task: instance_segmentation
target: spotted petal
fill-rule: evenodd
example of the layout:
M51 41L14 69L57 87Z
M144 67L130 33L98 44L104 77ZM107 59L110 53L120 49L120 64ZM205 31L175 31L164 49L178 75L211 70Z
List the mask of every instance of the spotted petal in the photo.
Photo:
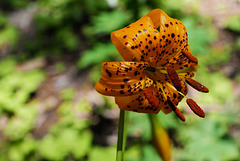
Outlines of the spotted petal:
M115 97L115 101L119 108L123 110L127 110L141 113L156 114L161 110L161 106L157 107L153 107L146 98L143 93L143 91L142 91L139 93L134 95L123 97L119 96Z
M160 49L160 53L157 59L157 66L164 66L173 68L176 70L181 68L185 68L190 66L190 63L188 58L181 53L182 50L188 51L191 55L191 52L188 43L188 36L186 28L182 22L176 19L174 19L168 16L165 12L160 9L156 9L154 10L153 10L147 14L151 19L155 27L155 28L159 27L160 37L159 36L160 41L159 45Z
M104 95L113 96L124 96L133 95L137 93L143 89L143 87L145 83L145 87L149 87L153 82L152 80L147 78L145 79L144 69L148 66L148 63L144 62L129 62L123 61L125 62L103 62L101 66L102 71L100 80L96 83L95 88L98 92Z
M124 60L131 61L135 58L139 61L149 62L154 57L158 54L159 50L159 33L157 29L154 26L151 20L148 16L144 16L136 22L131 24L128 26L122 29L115 31L111 33L111 39L113 43L116 47L120 54L123 58Z

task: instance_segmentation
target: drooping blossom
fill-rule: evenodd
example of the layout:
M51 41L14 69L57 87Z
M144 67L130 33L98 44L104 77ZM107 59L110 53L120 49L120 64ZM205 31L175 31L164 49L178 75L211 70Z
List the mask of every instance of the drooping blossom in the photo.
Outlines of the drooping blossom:
M192 55L188 42L188 36L186 28L182 22L176 19L170 18L165 12L160 9L155 9L150 12L137 21L124 28L111 33L111 40L124 60L120 62L103 62L101 66L102 71L100 80L96 83L95 88L101 94L109 96L115 96L115 101L118 105L120 109L143 113L156 114L161 110L166 114L174 111L181 120L185 121L185 118L177 107L178 104L188 92L187 83L197 90L203 92L208 92L207 88L193 79L192 78L198 67L198 59ZM205 117L203 110L191 99L187 98L187 103L194 113L201 117Z

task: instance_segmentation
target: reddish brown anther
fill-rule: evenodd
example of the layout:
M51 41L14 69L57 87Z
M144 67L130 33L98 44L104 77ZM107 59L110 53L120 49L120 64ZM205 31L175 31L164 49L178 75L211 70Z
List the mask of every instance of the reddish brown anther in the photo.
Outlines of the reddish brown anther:
M186 79L185 79L187 83L195 89L201 92L208 93L209 91L209 89L198 82L190 78Z
M182 88L181 83L181 82L178 75L174 69L172 68L167 68L167 71L168 75L172 82L174 87L179 91L181 91Z
M185 56L192 62L197 64L198 63L198 59L192 55L190 54L192 53L187 52L189 51L183 50L180 52Z
M181 112L174 103L175 102L172 102L168 97L167 102L168 104L172 109L178 117L180 119L183 121L185 121L185 118Z
M196 102L191 99L187 99L187 101L186 101L188 105L194 113L200 117L204 117L203 118L205 117L205 113L204 112L200 107L200 106L197 105Z
M144 88L143 91L144 95L152 106L158 108L159 106L159 100L158 99L153 93L150 89L146 88Z

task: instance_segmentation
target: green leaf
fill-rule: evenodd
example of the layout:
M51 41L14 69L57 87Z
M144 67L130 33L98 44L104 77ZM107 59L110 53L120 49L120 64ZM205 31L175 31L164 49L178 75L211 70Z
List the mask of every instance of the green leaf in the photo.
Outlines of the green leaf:
M21 142L18 142L12 145L9 150L8 153L9 159L15 161L25 161L25 158L32 153L35 149L36 145L34 139L33 139L29 136L25 137Z
M78 64L77 64L80 69L87 67L94 64L104 62L102 61L107 61L111 58L120 59L120 55L116 55L117 51L113 44L98 44L92 49L88 50L83 53L83 55L78 62Z
M218 116L214 115L208 115L204 120L200 120L193 119L190 121L184 126L178 128L179 136L181 139L184 149L177 151L172 152L177 159L178 160L194 160L198 161L207 160L215 161L222 160L235 160L238 158L239 154L238 148L236 143L228 134L227 119L224 119L225 115L221 117L218 113ZM196 152L198 152L198 157L196 157Z
M143 140L148 141L150 140L151 136L151 128L149 120L147 115L142 113L129 112L129 122L128 131L129 135L133 136L137 136L142 138Z
M0 46L4 44L8 44L12 46L14 46L16 43L19 37L19 35L18 31L15 27L9 26L6 27L6 28L0 31Z
M146 145L143 147L142 158L140 161L160 161L162 160L158 155L153 147L149 145Z
M84 130L84 131L77 135L75 139L76 140L72 140L71 148L71 152L72 152L74 157L77 158L81 158L87 155L87 154L90 150L92 147L92 139L93 137L90 131Z
M105 148L98 146L94 146L96 147L93 147L89 154L89 160L87 161L112 161L116 159L116 147L114 146Z
M24 138L27 133L34 128L35 120L37 115L37 111L38 105L36 102L31 102L31 103L24 106L17 107L19 108L17 112L16 110L16 117L12 117L12 118L7 121L9 121L7 125L4 129L3 133L5 134L3 135L9 136L9 139L12 140L18 140Z
M141 152L141 147L138 145L134 145L126 149L124 156L125 154L125 157L126 161L138 161L140 160Z
M205 19L202 20L203 22L200 21L200 17L196 16L192 15L194 16L189 16L185 17L182 21L186 27L187 28L189 39L188 37L190 47L193 54L194 55L207 54L207 52L206 52L209 48L209 44L215 40L217 36L217 30L213 28L209 27L211 26L206 23L207 20ZM202 25L199 25L199 23L202 23Z
M126 13L128 12L123 12L116 10L110 13L108 12L104 12L100 14L97 16L93 17L93 32L97 34L98 33L104 33L109 34L113 31L122 28L131 18L131 14Z
M61 44L62 45L68 49L71 50L75 49L77 47L78 41L77 37L75 35L72 31L72 29L68 28L64 28L60 30L59 30L56 36L57 39L60 40Z
M232 15L234 16L230 16L227 20L226 18L225 26L226 28L235 32L236 32L240 33L240 16L238 15Z
M69 100L67 101L73 100L76 95L76 91L73 89L70 88L66 88L62 90L61 93L61 98L65 99L63 100Z

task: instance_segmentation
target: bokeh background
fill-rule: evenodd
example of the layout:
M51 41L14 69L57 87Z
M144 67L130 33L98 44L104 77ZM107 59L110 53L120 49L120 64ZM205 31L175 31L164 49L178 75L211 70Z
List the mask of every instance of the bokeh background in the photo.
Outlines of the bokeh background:
M170 16L181 20L187 26L190 46L193 54L199 58L200 67L194 78L211 89L209 94L198 93L190 88L189 96L195 99L207 114L205 119L199 118L191 112L184 101L178 106L186 117L186 123L181 122L173 113L168 115L158 114L162 124L168 132L173 146L172 152L174 161L240 161L240 109L239 105L240 97L240 0L234 0L23 0L0 0L0 7L0 144L0 161L115 161L119 109L115 104L113 98L100 95L94 89L94 85L100 77L100 65L102 61L118 61L122 60L110 40L109 34L113 31L122 28L135 21L155 8L161 8ZM161 161L151 144L151 130L147 115L130 112L126 157L126 161Z

